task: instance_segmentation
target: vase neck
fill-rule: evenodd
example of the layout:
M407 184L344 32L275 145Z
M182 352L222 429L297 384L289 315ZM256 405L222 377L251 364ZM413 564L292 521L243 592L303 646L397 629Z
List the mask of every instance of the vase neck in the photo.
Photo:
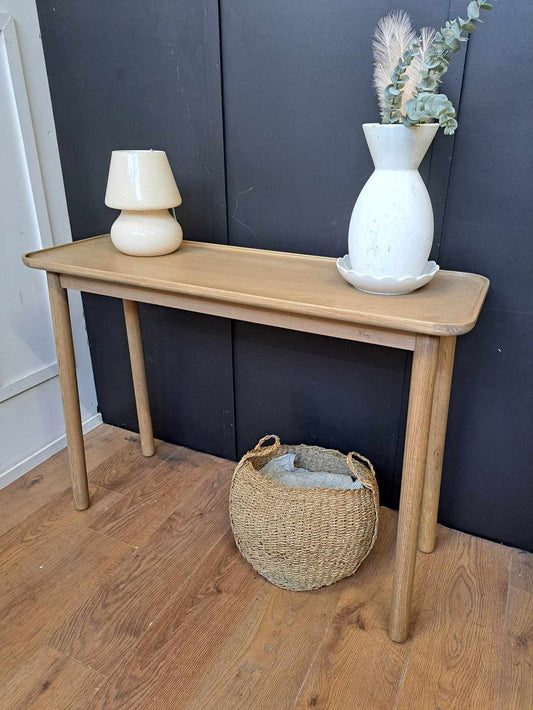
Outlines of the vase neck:
M433 139L439 127L439 124L426 124L408 128L402 125L364 124L363 128L369 149L376 169L393 170L417 170Z

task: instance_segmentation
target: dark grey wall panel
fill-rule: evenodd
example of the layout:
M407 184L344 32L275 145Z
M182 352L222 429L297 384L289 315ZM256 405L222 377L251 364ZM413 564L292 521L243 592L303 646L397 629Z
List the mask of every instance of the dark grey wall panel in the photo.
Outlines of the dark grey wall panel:
M373 168L360 124L379 120L378 104L370 80L372 69L371 36L378 19L393 7L387 2L319 1L278 4L222 0L221 11L229 237L232 244L334 256L346 254L349 217L357 196ZM376 459L384 501L397 504L406 408L404 386L411 360L407 353L320 338L236 325L234 333L237 452L242 453L262 431L271 430L292 441L311 441L343 450L357 448ZM438 231L442 220L453 142L440 134L421 171L433 192ZM424 8L414 1L403 3L416 25L443 23L448 16L449 0ZM460 57L449 77L450 96L459 96L464 56ZM260 401L247 395L253 385L262 393Z
M38 7L73 235L77 238L107 232L118 212L105 208L104 195L111 150L149 147L166 150L183 198L183 205L176 211L186 238L218 242L227 242L219 55L218 9L216 0L191 3L184 0L146 2L126 0L86 2L82 0L39 0ZM143 310L144 337L156 436L229 457L234 456L231 326L228 322L153 307L148 318ZM126 351L124 324L120 305L102 298L84 297L84 301L99 404L105 421L135 429L136 423Z
M344 255L347 250L348 222L357 196L373 168L361 127L362 123L379 121L378 105L371 83L372 62L371 36L378 19L395 6L384 0L346 0L273 3L262 0L251 3L244 0L221 0L221 15L229 230L230 242L235 244L332 256ZM425 6L415 0L402 3L417 26L442 23L448 17L449 1L441 0ZM432 173L447 176L453 142L440 134L437 141L442 147L431 167ZM450 80L451 95L458 95L464 54L457 58ZM443 210L442 186L435 181L436 208ZM428 177L430 154L422 173Z
M393 501L395 460L398 452L398 420L404 385L404 352L397 350L250 324L235 323L235 398L237 417L237 448L239 455L252 448L265 433L278 433L285 443L304 443L324 445L344 451L357 450L371 458L377 469L382 501L390 505Z
M512 313L486 308L475 330L458 341L443 478L440 520L449 526L524 548L533 549L532 511L533 507L533 451L532 434L533 428L532 405L533 383L533 314Z
M154 430L158 438L229 458L234 458L234 423L231 354L229 350L229 324L225 319L141 304L140 310L147 376ZM87 294L85 298L85 313L90 339L95 379L98 386L98 405L108 423L138 431L133 389L121 301Z
M75 238L106 232L117 215L117 211L106 208L103 201L112 149L150 148L166 150L184 203L176 212L186 238L208 241L226 242L225 198L218 45L217 0L202 0L193 4L183 0L145 2L126 0L84 2L80 0L38 0L39 18L52 97L72 229Z
M479 323L474 333L459 340L443 485L441 519L449 525L522 547L533 549L531 514L533 507L533 256L533 201L531 197L533 154L530 121L519 118L533 114L533 83L529 69L532 60L533 5L525 0L508 0L499 4L470 42L465 72L457 135L447 203L445 225L438 261L445 268L477 271L491 278L491 288ZM517 116L508 115L511 106L517 107Z

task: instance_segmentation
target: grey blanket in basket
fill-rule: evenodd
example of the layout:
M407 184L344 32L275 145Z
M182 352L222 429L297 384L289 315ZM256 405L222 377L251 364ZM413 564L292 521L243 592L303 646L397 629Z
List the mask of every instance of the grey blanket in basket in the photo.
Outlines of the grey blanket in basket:
M364 487L355 476L340 473L318 472L313 472L295 466L296 453L288 453L270 460L260 471L268 479L281 485L298 488L307 488L352 489L361 489Z

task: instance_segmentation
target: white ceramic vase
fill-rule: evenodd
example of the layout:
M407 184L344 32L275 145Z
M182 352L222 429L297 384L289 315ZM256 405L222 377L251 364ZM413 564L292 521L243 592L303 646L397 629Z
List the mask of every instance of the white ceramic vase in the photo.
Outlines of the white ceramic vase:
M395 279L420 276L426 268L433 240L434 224L433 210L427 189L419 173L418 168L440 125L433 123L408 128L402 125L363 124L363 130L376 168L360 193L352 213L349 229L349 253L351 268L356 272L377 278L388 277Z

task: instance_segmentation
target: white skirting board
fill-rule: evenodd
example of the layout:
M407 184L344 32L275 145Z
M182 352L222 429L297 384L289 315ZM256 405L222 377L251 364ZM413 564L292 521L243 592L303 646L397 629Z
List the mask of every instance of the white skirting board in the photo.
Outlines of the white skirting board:
M59 451L66 447L66 436L62 435L15 465L0 475L0 489L5 487L49 458ZM102 417L99 412L83 421L82 425L84 434L99 426L102 422Z

